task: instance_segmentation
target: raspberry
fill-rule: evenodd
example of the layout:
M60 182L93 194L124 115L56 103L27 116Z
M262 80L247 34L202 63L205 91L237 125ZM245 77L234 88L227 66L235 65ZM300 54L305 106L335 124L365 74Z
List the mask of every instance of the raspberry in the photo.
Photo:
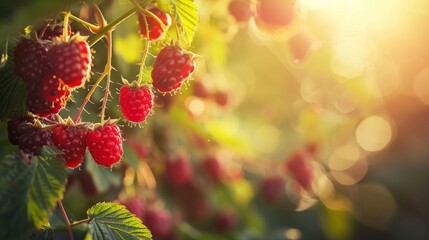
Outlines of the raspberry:
M120 109L125 119L131 122L136 123L140 123L145 121L151 110L153 106L153 97L152 93L150 89L147 85L138 87L136 82L132 82L134 83L130 85L126 84L120 88L119 99L119 103Z
M200 98L207 98L211 95L210 94L204 82L200 81L195 81L193 84L193 95Z
M311 43L309 38L306 34L302 33L298 33L289 39L289 43L288 41L290 51L291 51L293 58L296 64L297 63L301 62L306 59L309 54L311 50Z
M57 37L61 37L63 34L63 24L58 24L56 25L47 27L43 35L41 38L41 39L46 40L53 40ZM71 33L71 29L69 24L68 29L68 35L72 34ZM39 31L39 35L40 33L42 31Z
M87 142L88 148L93 158L96 163L103 166L108 167L120 161L123 153L121 132L118 126L113 124L105 124L105 125L94 130L88 133Z
M67 101L71 93L67 90L64 96L60 100L54 101L53 102L45 100L41 95L41 94L40 90L38 86L36 86L28 93L27 100L27 106L29 111L36 115L40 117L46 117L49 115L53 114L57 114L61 109L65 107Z
M15 145L18 145L19 143L19 139L20 135L18 131L18 126L23 123L34 123L34 118L30 117L23 117L19 118L10 120L7 122L8 126L7 125L8 134L8 138L11 143Z
M262 198L268 203L272 203L272 204L276 203L281 199L284 192L284 181L282 177L278 176L268 176L264 178L263 179L260 185L260 190Z
M220 232L221 233L228 233L235 229L238 223L238 221L237 216L235 212L231 210L222 210L221 212L217 213L214 219L214 224L216 231Z
M251 1L249 0L233 0L229 3L228 8L229 12L235 19L238 23L246 22L252 17L253 13L252 9L251 8Z
M205 173L208 177L209 179L215 183L220 183L224 178L224 171L223 167L218 159L214 157L209 157L202 161L202 167Z
M137 218L143 219L145 212L145 205L143 201L139 198L138 197L134 197L134 198L129 199L125 202L121 203L121 204L125 205L128 210L132 213L136 215Z
M195 222L199 222L207 218L210 213L210 209L205 195L203 189L199 186L193 182L189 184L180 189L179 200L180 206L183 210L186 217L188 219Z
M170 92L177 89L181 86L183 81L189 77L191 73L195 70L195 63L193 59L193 54L190 53L183 50L177 46L171 45L163 48L158 55L154 63L153 68L151 75L153 80L153 86L160 92Z
M137 155L138 156L140 160L146 160L149 155L149 150L148 146L142 143L141 143L134 139L131 138L126 140L128 141L126 142Z
M90 173L86 171L80 171L82 172L78 175L79 177L79 182L81 189L86 196L93 196L97 194L98 192L97 188Z
M275 29L285 27L292 21L295 16L295 0L260 0L257 9L257 17L255 18L256 22L260 27L268 29Z
M217 104L222 107L225 107L229 105L230 101L230 96L228 92L224 91L218 91L214 93L214 99Z
M64 124L60 124L53 128L52 131L53 138L52 136L53 145L59 148L63 152L62 156L65 160L65 166L71 168L75 168L79 166L83 162L85 155L88 130L85 126L76 126Z
M38 152L42 146L47 145L51 145L51 140L52 136L51 132L47 129L41 127L39 122L39 124L33 124L35 125L21 126L23 125L22 123L18 129L18 130L20 134L19 141L19 149L20 149L25 153L30 154L34 154Z
M158 17L160 21L164 24L164 30L160 23L150 16L144 16L141 14L138 15L138 21L140 30L140 34L144 37L147 37L147 31L145 23L144 18L146 18L147 25L149 32L149 39L155 41L160 39L164 37L165 33L165 28L166 30L171 26L172 22L171 16L167 13L163 12L161 9L155 6L151 6L148 10L149 11Z
M306 190L310 190L312 181L313 179L313 174L311 168L311 167L308 162L308 158L311 156L305 151L296 151L285 164L285 168L287 172L289 172L294 179Z
M148 209L145 214L144 219L144 223L151 232L153 236L154 239L163 239L167 238L172 235L172 219L170 213L165 210L157 209Z
M86 38L82 37L79 35L74 35L68 42L56 41L50 49L48 53L48 57L50 64L52 68L52 73L56 75L58 79L62 80L64 84L71 88L80 87L84 85L86 79L89 75L91 67L91 62L92 62L90 49L88 43L86 42Z
M44 72L48 69L47 58L48 53L47 48L40 43L24 38L18 43L14 52L14 63L15 65L14 70L15 74L24 80L27 84L32 85L40 81Z
M165 168L166 167L165 171L167 182L173 186L177 186L177 187L186 185L187 183L191 182L191 181L193 177L191 165L188 158L184 155L180 155L175 158L171 159L167 159Z
M47 73L42 79L41 86L41 96L46 100L51 102L58 101L59 101L67 95L67 91L69 91L67 86L63 84L61 80L51 73Z

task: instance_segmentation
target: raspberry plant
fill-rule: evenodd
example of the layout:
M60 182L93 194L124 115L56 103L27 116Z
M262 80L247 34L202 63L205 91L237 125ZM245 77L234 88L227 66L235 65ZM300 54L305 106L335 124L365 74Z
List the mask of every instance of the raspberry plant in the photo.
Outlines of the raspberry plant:
M219 68L210 56L202 58L196 53L205 52L207 28L220 36L224 31L215 14L201 17L203 34L196 31L199 20L197 4L194 0L130 0L125 10L119 14L115 7L120 8L119 0L68 4L60 5L61 12L45 12L44 21L29 22L23 33L20 27L9 34L6 61L0 70L0 92L4 97L0 111L0 120L7 121L9 142L18 146L0 162L0 202L4 207L0 208L0 225L8 230L0 232L0 239L22 239L28 237L83 239L89 236L95 239L212 239L264 238L271 233L262 227L258 210L261 203L271 207L285 203L286 188L291 184L296 194L314 197L313 160L319 156L316 151L298 149L285 163L274 165L264 163L256 167L246 164L249 157L234 145L236 139L222 139L223 132L218 128L207 130L206 123L228 112L236 106L238 97L234 88L216 84ZM265 0L257 1L233 0L224 5L225 19L233 19L231 25L243 27L252 21L264 31L288 27L296 15L295 1ZM294 37L289 40L293 57L301 62L310 57L310 44L307 38ZM122 41L126 35L138 41L125 47ZM130 61L127 55L138 55L139 59ZM252 195L255 188L263 201ZM227 38L220 37L217 41L224 45ZM257 230L247 233L247 226ZM88 203L75 203L84 198ZM279 9L287 10L284 16ZM270 14L271 9L276 9L275 14Z

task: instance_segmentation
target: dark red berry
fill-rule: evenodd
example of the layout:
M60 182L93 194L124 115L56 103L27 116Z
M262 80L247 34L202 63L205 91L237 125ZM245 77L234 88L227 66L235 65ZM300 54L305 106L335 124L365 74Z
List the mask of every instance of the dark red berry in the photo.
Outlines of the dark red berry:
M40 85L41 92L41 96L46 100L51 102L58 101L59 101L66 96L68 91L69 91L67 86L63 84L61 80L57 78L54 74L50 73L46 73L42 79L41 86Z
M125 119L131 122L136 123L140 123L145 121L147 117L150 113L153 106L153 97L152 93L150 89L147 85L139 87L135 84L137 86L128 85L126 84L120 88L119 99L119 103L120 109Z
M85 195L91 197L91 196L95 196L98 192L97 188L92 177L90 173L86 171L82 171L82 172L83 173L79 174L79 181L81 189Z
M235 229L238 223L237 215L234 211L230 210L224 210L215 215L214 224L216 230L221 233L228 233Z
M28 129L22 130L22 127L18 128L21 135L20 134L19 141L19 149L28 154L35 154L39 151L42 146L47 145L51 145L51 141L52 135L50 131L50 130L33 125L31 125Z
M61 37L63 34L63 23L51 26L50 26L47 28L46 29L41 38L41 39L46 40L53 40L57 37ZM71 29L69 24L68 29L68 37L71 33ZM39 33L40 35L40 32L43 30L40 30Z
M164 12L159 8L155 6L151 6L148 10L149 11L158 17L158 18L164 25L164 29L159 22L155 20L152 16L139 14L138 17L138 21L140 30L140 34L144 37L147 37L147 32L146 25L144 19L146 17L147 27L149 31L149 39L155 41L160 39L164 37L165 33L165 29L166 30L171 26L172 22L170 15L168 13Z
M51 102L52 101L48 101L41 96L41 92L39 87L37 85L36 87L31 89L28 93L27 100L27 107L29 111L36 115L40 117L46 117L52 114L57 114L61 109L65 107L67 101L71 93L67 90L65 95L60 100Z
M23 123L34 123L34 118L30 117L23 117L19 118L10 120L7 122L8 126L7 125L8 134L8 138L11 143L15 145L17 145L19 144L19 140L20 134L18 131L18 126Z
M147 209L144 218L144 223L151 232L153 236L154 239L161 239L168 238L172 233L172 218L170 214L170 213L165 210L157 209Z
M84 85L86 79L89 75L91 67L91 62L92 62L90 49L88 44L85 38L78 35L74 35L68 42L58 41L54 42L54 45L50 49L48 53L48 57L50 64L52 68L52 73L56 75L57 78L62 80L64 84L71 88L80 87Z
M298 33L289 39L289 48L292 54L293 60L297 63L301 62L306 59L309 54L311 50L311 44L310 39L306 34L302 33Z
M256 23L261 27L268 30L280 28L288 26L292 21L295 16L295 0L260 0L257 6L257 10Z
M86 145L88 130L85 126L75 126L63 124L56 125L56 127L52 129L52 135L53 145L59 148L64 154L60 155L65 159L65 166L71 168L75 168L81 165L85 157Z
M207 219L210 214L210 207L208 203L207 199L202 188L193 182L192 182L180 189L179 199L179 203L182 210L183 209L186 219L191 221L198 222L203 221L201 220Z
M200 81L196 81L192 83L193 87L193 95L200 98L208 98L210 96L210 92L209 91L204 83L205 82Z
M263 178L261 183L260 186L260 190L262 198L268 203L269 203L273 204L278 202L282 197L284 192L284 179L280 176L268 176L264 178Z
M228 6L229 13L234 17L236 21L240 23L242 22L246 22L252 17L253 13L251 6L251 1L249 0L231 0L231 1Z
M227 107L230 102L230 96L228 92L224 91L218 91L214 93L214 99L217 104L222 107Z
M191 181L193 177L191 165L188 158L184 155L180 155L174 158L168 159L167 158L165 169L165 171L167 182L173 186L183 186L190 182Z
M177 46L171 45L163 48L158 55L155 61L151 75L153 80L153 85L158 91L163 93L172 91L180 88L184 80L188 78L195 69L195 63L193 59L193 54L183 50Z
M310 157L309 153L305 151L295 151L289 159L285 164L285 169L301 186L303 188L306 190L310 190L311 189L311 185L313 178L313 174L310 163L308 162Z
M135 197L130 199L129 199L125 202L120 203L123 204L131 213L135 214L137 218L143 219L145 212L145 205L141 198Z
M40 43L30 40L24 37L17 45L14 54L14 71L16 75L17 75L29 85L37 84L41 79L44 72L48 70L47 48Z
M219 183L222 182L225 176L225 173L222 165L218 158L214 157L209 157L205 159L204 159L202 163L202 168L204 172L211 181L215 183Z
M121 131L117 125L111 124L107 124L102 127L95 129L88 134L87 141L87 145L90 152L95 162L106 167L109 167L114 164L119 162L123 154L122 142L122 138Z

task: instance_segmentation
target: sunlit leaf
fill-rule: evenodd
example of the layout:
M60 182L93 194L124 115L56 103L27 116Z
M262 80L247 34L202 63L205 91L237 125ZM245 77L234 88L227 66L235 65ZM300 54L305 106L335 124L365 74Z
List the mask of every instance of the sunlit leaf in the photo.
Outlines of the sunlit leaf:
M197 8L193 0L171 0L171 9L172 14L178 23L181 31L181 40L183 40L186 45L191 45L193 39L197 28L198 20L198 15Z
M93 239L95 240L108 239L114 240L115 239L151 239L152 236L148 228L143 224L141 220L131 213L122 205L115 203L109 203L103 202L95 205L89 209L88 208L87 215L91 220L89 224L89 230Z

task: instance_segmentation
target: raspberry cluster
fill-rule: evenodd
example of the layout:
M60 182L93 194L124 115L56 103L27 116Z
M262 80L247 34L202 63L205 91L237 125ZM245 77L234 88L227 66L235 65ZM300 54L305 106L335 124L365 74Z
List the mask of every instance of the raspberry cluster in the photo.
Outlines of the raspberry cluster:
M49 28L45 30L42 39L37 39L23 38L17 45L14 52L14 68L15 74L21 78L25 83L28 91L27 98L27 106L29 111L40 117L46 117L52 114L57 114L63 108L64 108L72 90L83 86L90 72L92 59L89 46L84 38L78 33L72 36L63 36L63 26L57 25L53 29Z
M59 155L65 160L65 166L71 168L75 168L81 165L84 160L86 149L88 148L95 162L100 165L108 167L120 161L123 153L122 146L122 137L120 129L113 121L109 121L102 126L98 124L91 126L87 123L74 124L71 119L47 124L44 124L40 121L31 117L24 117L8 121L8 136L11 143L19 146L23 153L33 155L37 153L43 145L51 145L56 147L63 152Z

